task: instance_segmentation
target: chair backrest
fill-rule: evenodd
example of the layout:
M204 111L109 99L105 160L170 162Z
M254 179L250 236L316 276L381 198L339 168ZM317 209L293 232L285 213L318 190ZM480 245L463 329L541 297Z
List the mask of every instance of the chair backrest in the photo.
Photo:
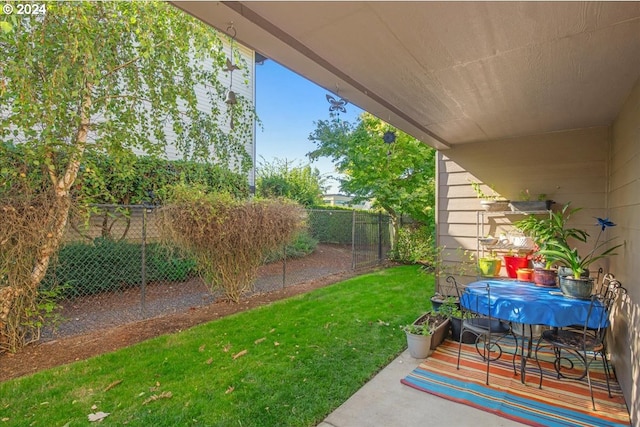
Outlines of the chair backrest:
M596 339L602 343L603 339L609 324L608 320L609 314L613 305L619 296L627 292L618 280L611 278L606 284L600 292L592 295L591 302L583 331L585 335L588 333L595 334ZM595 323L597 327L588 328Z
M461 295L461 291L454 276L449 275L445 280L446 280L446 282L453 286L456 292L458 299L460 299Z
M450 283L454 285L460 301L460 309L462 313L462 318L465 319L473 317L483 317L488 319L486 325L490 334L491 328L492 310L490 285L487 281L485 289L486 289L487 312L485 314L485 310L480 308L480 301L484 299L484 295L480 295L477 289L474 291L474 295L471 295L469 288L465 287L463 288L459 287L453 276L448 276L452 279ZM471 302L475 301L475 305L476 306Z
M596 282L596 288L594 293L604 296L609 288L615 280L615 276L611 273L610 273L602 274L602 267L598 272L598 278Z

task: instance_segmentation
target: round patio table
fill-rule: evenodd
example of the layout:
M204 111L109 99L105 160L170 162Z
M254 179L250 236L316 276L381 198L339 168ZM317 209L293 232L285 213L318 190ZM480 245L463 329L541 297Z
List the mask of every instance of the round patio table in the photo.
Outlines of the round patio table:
M558 288L540 287L528 282L491 280L482 280L468 284L460 299L461 305L467 309L488 316L491 308L491 317L513 322L522 323L521 360L521 382L525 383L525 376L526 358L524 353L525 331L524 325L529 325L528 357L531 353L532 343L532 325L545 325L553 327L564 327L576 325L584 325L589 318L588 328L607 327L609 322L607 316L601 316L603 306L599 301L595 301L590 317L591 301L566 297ZM486 291L489 284L489 292Z

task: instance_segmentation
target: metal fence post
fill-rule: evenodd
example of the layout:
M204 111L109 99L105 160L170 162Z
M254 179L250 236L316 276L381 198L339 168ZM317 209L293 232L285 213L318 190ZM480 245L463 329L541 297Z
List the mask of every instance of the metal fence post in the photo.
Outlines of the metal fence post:
M352 212L352 269L356 269L357 262L356 257L356 212L354 209Z
M287 247L286 242L283 246L283 274L282 285L283 289L285 288L286 284L286 260L287 258L286 245Z
M380 211L378 214L378 261L379 263L382 259L382 214Z
M142 261L141 270L141 309L142 317L145 317L146 276L146 224L147 210L146 206L143 206L142 225L142 234L141 257Z

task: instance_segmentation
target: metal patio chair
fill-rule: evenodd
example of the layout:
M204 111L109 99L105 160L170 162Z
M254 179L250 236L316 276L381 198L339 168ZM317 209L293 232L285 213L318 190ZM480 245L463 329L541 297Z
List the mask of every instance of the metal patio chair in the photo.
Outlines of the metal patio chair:
M586 375L594 412L596 408L589 368L599 355L601 357L606 380L609 397L612 397L609 379L610 371L606 353L605 337L608 329L608 319L611 308L619 296L627 292L618 280L611 279L601 291L592 295L587 317L581 329L575 327L563 329L555 328L544 331L540 337L536 346L535 353L536 362L540 373L540 379L539 388L542 388L543 374L538 352L542 347L549 347L553 349L554 359L553 364L558 378L565 378L575 380L582 380ZM563 369L574 369L574 362L567 357L563 356L563 350L575 355L585 365L581 375L573 376L562 373Z
M512 361L513 365L514 375L517 375L516 366L516 356L518 345L518 339L512 329L510 322L504 321L493 317L491 300L490 295L490 284L487 282L486 291L486 299L489 313L485 314L479 312L477 305L475 309L465 308L463 303L471 301L470 295L466 289L461 291L457 283L451 275L452 282L447 277L447 281L454 284L456 291L461 302L462 320L458 353L457 366L458 370L460 367L460 362L462 343L462 338L465 332L469 332L476 336L475 343L476 350L486 363L486 384L489 384L490 363L497 360L502 356L503 352L500 342L509 335L513 337L515 344L515 348ZM480 301L477 297L475 301ZM480 296L484 299L484 295Z

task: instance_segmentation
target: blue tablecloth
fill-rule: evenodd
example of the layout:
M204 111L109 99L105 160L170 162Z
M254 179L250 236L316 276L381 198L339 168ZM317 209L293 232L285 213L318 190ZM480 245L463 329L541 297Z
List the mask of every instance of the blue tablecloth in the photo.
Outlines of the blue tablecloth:
M492 312L492 317L510 321L533 325L548 325L554 327L563 327L573 325L584 325L587 318L591 301L569 298L558 294L561 289L540 287L528 282L485 280L470 283L467 287L468 293L464 293L460 303L466 308L473 310L485 315L489 315L486 285L489 283ZM603 327L608 325L608 318L602 315L602 305L597 302L593 312L590 317L589 328L597 328L602 316Z

